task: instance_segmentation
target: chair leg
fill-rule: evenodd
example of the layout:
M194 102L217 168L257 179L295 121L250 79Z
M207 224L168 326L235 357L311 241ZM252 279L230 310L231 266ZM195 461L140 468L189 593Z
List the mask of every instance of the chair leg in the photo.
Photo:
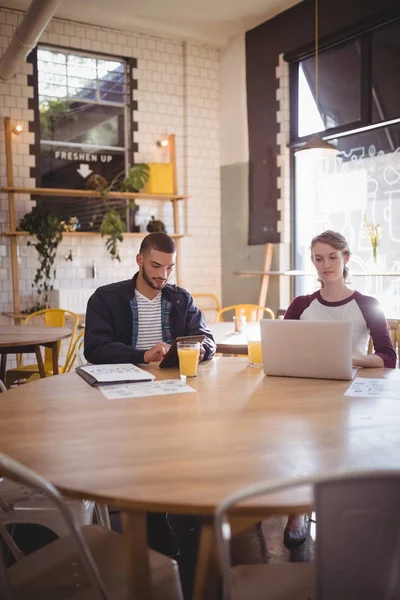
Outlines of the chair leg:
M108 506L103 504L97 504L96 502L95 509L97 517L97 518L100 524L104 527L110 530L111 530L111 523L108 510Z

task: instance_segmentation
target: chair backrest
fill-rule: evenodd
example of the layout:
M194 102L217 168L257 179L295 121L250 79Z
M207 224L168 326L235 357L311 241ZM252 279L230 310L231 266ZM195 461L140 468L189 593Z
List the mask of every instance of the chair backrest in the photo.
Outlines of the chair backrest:
M231 507L253 497L277 492L300 486L311 485L314 489L314 503L317 519L316 557L317 597L326 600L353 600L357 598L378 598L393 600L400 597L400 470L392 471L353 472L312 477L304 477L283 482L254 484L242 489L226 498L217 508L215 516L215 526L224 586L224 600L232 600L230 548L231 529L226 514Z
M79 551L81 559L98 597L102 600L110 600L99 572L96 564L85 542L80 528L58 491L53 485L42 477L20 463L5 454L0 453L0 470L3 475L16 482L30 487L40 492L52 502L60 511L70 530L73 539Z
M66 309L50 308L51 309L46 309L33 313L25 318L25 326L32 319L39 317L43 317L45 326L54 327L64 327L66 317L70 315L72 322L72 331L67 352L66 364L68 362L71 356L72 349L76 332L79 322L79 315ZM45 348L44 355L44 362L45 370L52 370L52 352L51 348ZM58 352L60 354L61 342L58 342Z
M192 294L192 298L195 300L195 304L198 309L203 313L205 320L210 322L210 318L209 320L204 313L213 311L217 314L221 310L221 306L217 296L211 293L195 293L197 294Z
M76 360L80 366L86 363L83 357L83 352L82 348L84 339L84 330L82 330L77 336L71 349L71 351L67 358L64 369L64 372L70 372Z
M220 310L217 315L217 322L223 321L223 315L229 311L234 311L234 316L238 317L242 316L246 317L247 322L255 322L259 321L264 317L266 312L271 319L275 319L275 315L273 311L269 308L256 305L252 304L238 304L225 307Z

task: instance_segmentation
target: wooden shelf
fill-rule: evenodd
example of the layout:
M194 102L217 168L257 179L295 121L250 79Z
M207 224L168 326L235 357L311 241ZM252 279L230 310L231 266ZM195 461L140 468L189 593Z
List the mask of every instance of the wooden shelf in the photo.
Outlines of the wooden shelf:
M78 236L100 236L100 232L83 232L75 231L73 232L62 232L63 237L65 236L69 237ZM0 233L2 235L9 237L21 236L24 237L30 236L29 232L23 231L15 231L11 232L4 232ZM149 234L149 232L127 232L123 233L123 237L143 238ZM177 234L173 233L168 235L172 238L181 238L185 237L185 234ZM30 237L34 237L33 235Z
M101 193L91 190L78 190L68 189L46 188L34 188L14 187L9 186L0 188L0 193L14 193L46 196L69 197L77 197L102 198ZM106 198L145 200L154 200L171 201L173 202L190 198L189 196L181 195L157 194L136 193L122 192L109 192Z

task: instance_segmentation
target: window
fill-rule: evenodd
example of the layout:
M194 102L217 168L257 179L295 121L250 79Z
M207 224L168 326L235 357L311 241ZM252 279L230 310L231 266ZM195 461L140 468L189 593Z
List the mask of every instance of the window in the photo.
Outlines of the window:
M127 88L127 66L124 61L113 58L98 57L44 47L40 47L37 54L38 76L38 99L40 122L40 157L38 185L44 187L86 189L88 177L94 173L104 176L109 183L117 175L125 171L128 163L128 123L127 114L129 99ZM73 216L78 217L81 231L98 229L102 219L102 200L83 200L56 198L52 200L41 198L41 203L50 205L59 218L66 221Z
M315 88L314 57L299 61L291 69L296 75L292 89L292 122L291 139L295 144L318 130L333 139L340 152L336 158L319 151L313 155L301 152L295 156L293 242L293 268L313 272L309 247L312 237L326 229L338 230L347 238L351 250L350 273L364 272L370 275L356 275L351 280L352 287L379 299L387 317L400 317L400 85L395 76L400 66L400 19L320 54L320 69L319 104L317 108ZM365 218L371 223L380 225L382 234L377 258L375 262L365 226ZM310 293L319 287L316 276L295 277L295 295Z
M319 56L318 79L318 107L317 109L316 96L317 92L316 85L315 56L305 59L299 63L298 127L297 137L300 137L340 126L359 122L361 118L361 54L359 41L353 41L323 52ZM319 118L311 121L309 113L311 104Z

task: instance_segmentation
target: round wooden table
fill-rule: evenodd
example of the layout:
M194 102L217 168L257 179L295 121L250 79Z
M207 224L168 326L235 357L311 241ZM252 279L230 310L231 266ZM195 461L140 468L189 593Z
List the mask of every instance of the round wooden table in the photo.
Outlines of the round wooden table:
M217 346L217 353L243 355L247 355L248 353L246 330L259 329L261 324L257 323L247 323L244 331L240 333L235 332L233 321L231 322L224 322L207 325L212 332Z
M200 364L198 378L189 381L196 393L108 401L98 389L91 387L75 373L39 380L9 391L0 398L0 449L40 473L70 496L91 499L117 506L124 511L123 519L132 555L132 589L140 592L140 600L149 598L150 580L146 548L146 510L203 515L206 525L200 541L200 555L204 572L204 558L212 545L212 515L217 505L226 495L243 486L262 480L272 480L325 473L335 470L399 468L400 403L398 399L362 399L343 396L350 382L321 380L265 377L261 368L250 368L247 358L221 358ZM310 489L299 489L247 502L239 511L242 517L254 519L269 513L301 512L311 507ZM365 369L359 371L359 377L382 377L400 380L400 370ZM159 379L179 377L176 369L162 369L151 365L147 367ZM202 583L199 576L196 580L195 597L201 598Z
M71 336L72 330L68 328L22 325L13 325L9 326L0 326L0 352L1 356L0 375L0 379L4 380L6 372L6 362L7 354L35 352L40 375L43 379L46 375L40 350L40 346L46 346L52 348L53 370L53 374L58 374L58 342Z

